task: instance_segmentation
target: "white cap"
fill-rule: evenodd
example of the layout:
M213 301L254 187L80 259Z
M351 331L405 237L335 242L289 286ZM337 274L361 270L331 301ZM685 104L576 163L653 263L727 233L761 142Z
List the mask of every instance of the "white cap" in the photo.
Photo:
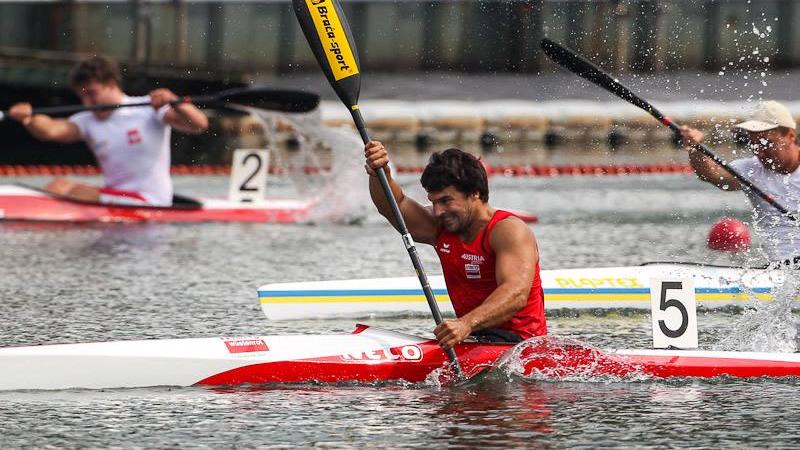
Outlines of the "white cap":
M774 129L780 126L793 129L796 129L797 125L791 114L785 106L776 101L761 101L754 108L750 116L750 120L737 124L736 127L753 132L759 132Z

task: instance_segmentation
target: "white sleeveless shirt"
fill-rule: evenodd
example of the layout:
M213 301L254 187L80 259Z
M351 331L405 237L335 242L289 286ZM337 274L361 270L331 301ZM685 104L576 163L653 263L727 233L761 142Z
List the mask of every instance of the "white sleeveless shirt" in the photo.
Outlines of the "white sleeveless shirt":
M171 127L162 121L170 106L165 106L156 111L152 106L117 108L107 119L99 120L90 110L72 115L68 120L77 126L83 139L94 153L102 170L105 180L105 187L119 190L136 192L142 195L151 205L168 206L172 203L173 190L170 174L170 147ZM135 97L124 96L122 104L149 102L149 96Z
M776 209L750 190L742 186L754 209L753 214L753 223L756 230L763 239L763 246L771 261L782 261L800 257L800 222L796 222L784 216ZM750 181L758 188L764 191L789 211L800 216L800 168L789 174L781 174L767 168L755 157L739 159L729 162L730 166Z

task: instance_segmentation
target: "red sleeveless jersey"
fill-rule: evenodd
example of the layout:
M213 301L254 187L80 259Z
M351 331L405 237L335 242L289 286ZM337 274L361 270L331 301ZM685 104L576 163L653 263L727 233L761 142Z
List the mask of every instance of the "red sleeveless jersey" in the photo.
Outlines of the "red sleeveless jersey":
M495 253L489 247L489 236L496 223L513 215L506 211L496 210L490 221L471 243L465 243L455 234L451 233L440 227L435 244L435 248L440 260L449 296L457 316L462 317L480 305L497 287L495 272ZM525 339L535 336L545 335L547 331L544 310L544 299L539 265L537 261L534 277L526 306L515 314L510 320L495 327L511 331Z

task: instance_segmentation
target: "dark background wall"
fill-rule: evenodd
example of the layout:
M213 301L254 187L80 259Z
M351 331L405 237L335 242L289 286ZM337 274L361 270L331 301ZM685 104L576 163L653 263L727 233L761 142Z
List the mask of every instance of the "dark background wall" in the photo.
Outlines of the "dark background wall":
M748 65L776 69L800 67L800 26L800 2L793 0L531 0L477 1L349 0L342 2L355 36L364 71L409 74L432 71L480 73L518 73L528 76L560 70L544 60L537 43L544 36L566 43L615 73L636 72L703 71L716 72L733 61L739 69ZM41 106L76 103L76 99L66 87L68 68L85 54L103 53L119 60L124 70L124 87L130 94L141 94L162 85L184 94L210 92L256 80L288 78L318 70L287 0L190 2L185 0L90 2L64 0L46 2L0 2L0 110L22 99ZM16 124L0 121L0 163L27 163L52 160L51 146L36 142ZM200 138L176 138L176 163L215 159L203 153L217 133ZM92 162L92 157L82 145L59 149L59 159L68 162Z

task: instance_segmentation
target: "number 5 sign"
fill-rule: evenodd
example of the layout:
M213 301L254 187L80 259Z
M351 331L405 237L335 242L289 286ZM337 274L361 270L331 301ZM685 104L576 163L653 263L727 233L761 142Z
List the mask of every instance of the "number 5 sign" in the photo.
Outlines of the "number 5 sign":
M678 281L657 279L652 279L650 284L653 339L653 348L698 348L698 339L695 292L692 280L682 280Z

